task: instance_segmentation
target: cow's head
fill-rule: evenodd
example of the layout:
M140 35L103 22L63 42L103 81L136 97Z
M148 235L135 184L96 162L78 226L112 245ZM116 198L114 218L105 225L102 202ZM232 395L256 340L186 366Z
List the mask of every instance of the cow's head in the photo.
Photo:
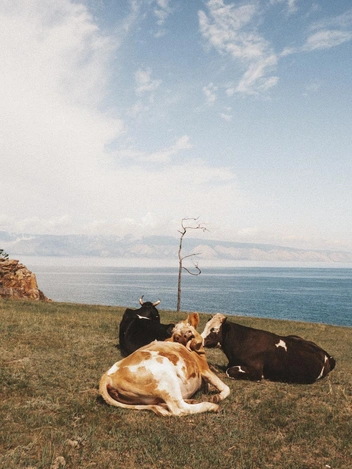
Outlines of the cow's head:
M196 331L196 327L198 326L199 322L199 313L190 313L186 319L187 320L182 321L175 325L172 335L170 341L177 342L185 346L188 350L193 351L200 353L202 348L203 342L201 335Z
M207 323L201 335L203 342L204 347L213 347L218 346L221 342L221 329L223 324L226 320L226 316L222 315L223 314L218 313L211 318Z
M152 320L154 320L160 322L160 316L158 311L156 307L161 301L159 300L153 303L151 302L144 302L143 300L143 296L142 296L139 301L139 302L141 306L138 311L138 316Z

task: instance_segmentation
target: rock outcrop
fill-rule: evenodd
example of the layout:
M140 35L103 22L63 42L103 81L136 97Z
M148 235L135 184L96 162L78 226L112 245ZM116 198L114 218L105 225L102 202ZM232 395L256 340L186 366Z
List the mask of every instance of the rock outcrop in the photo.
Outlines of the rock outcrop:
M0 298L9 298L27 300L33 300L50 301L38 287L35 274L30 271L22 264L18 260L6 259L0 259Z

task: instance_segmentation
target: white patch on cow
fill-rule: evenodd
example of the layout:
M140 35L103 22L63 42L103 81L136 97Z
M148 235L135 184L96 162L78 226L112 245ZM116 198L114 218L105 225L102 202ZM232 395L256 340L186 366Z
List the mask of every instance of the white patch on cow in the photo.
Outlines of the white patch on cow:
M203 342L210 333L213 333L218 334L222 325L222 324L226 318L225 316L219 313L218 313L210 319L207 323L201 335L202 339L203 337Z
M236 370L240 373L245 373L247 372L240 367L242 366L234 366L230 368L233 369L238 369ZM227 370L226 373L227 375Z
M280 340L277 344L274 345L278 348L279 347L280 347L284 348L287 353L287 346L285 342L281 339Z
M137 317L141 319L145 319L150 320L152 319L147 317L141 316L137 314Z
M322 378L324 373L325 367L325 365L328 360L328 356L325 355L324 362L324 364L321 371L319 375L316 379L318 380Z
M242 366L233 366L232 368L231 366L231 370L236 369L238 373L242 373L244 374L247 372L240 367ZM231 379L236 379L232 376L230 376L229 372L228 372L230 368L228 369L226 371L226 375Z
M110 375L115 373L118 369L117 364L116 366L116 362L108 371L107 374Z
M142 369L148 369L153 375L154 376L156 369L157 371L160 367L160 361L156 360L159 356L159 360L162 360L163 362L167 359L159 354L159 352L155 351L149 351L149 349L144 360L142 360L136 365L132 365L128 366L129 371L133 374L137 373Z
M187 372L187 364L180 356L175 364L169 358L164 356L157 351L152 351L148 350L148 357L143 360L137 365L130 365L128 368L132 374L138 374L139 372L148 373L150 377L157 385L157 391L161 393L166 392L170 393L170 389L175 389L180 387L182 394L185 398L191 397L201 386L202 379L201 377L201 373L191 379L189 379Z

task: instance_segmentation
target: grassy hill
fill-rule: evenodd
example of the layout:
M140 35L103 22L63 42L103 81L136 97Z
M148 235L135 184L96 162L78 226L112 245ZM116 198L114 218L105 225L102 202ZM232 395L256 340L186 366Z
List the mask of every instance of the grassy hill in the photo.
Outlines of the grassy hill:
M98 395L98 383L101 376L112 364L121 358L117 345L118 327L124 308L73 304L9 301L1 300L0 306L0 468L61 469L97 468L102 469L136 468L151 469L206 469L210 468L243 469L346 469L351 467L352 453L352 329L327 325L249 318L232 318L239 323L286 334L293 333L318 343L336 358L337 366L328 378L312 385L297 385L268 382L245 382L229 380L224 373L226 358L220 350L207 350L208 361L231 389L231 394L221 405L221 412L217 414L208 413L181 417L159 417L150 412L119 409L107 406ZM175 322L185 318L187 314L161 311L162 322ZM209 316L201 315L200 332Z

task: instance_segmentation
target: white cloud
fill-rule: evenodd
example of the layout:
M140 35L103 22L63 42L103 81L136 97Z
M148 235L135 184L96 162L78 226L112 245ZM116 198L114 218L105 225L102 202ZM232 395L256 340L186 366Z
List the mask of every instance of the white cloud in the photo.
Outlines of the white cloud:
M157 25L162 26L165 22L168 17L173 11L171 7L170 6L170 0L156 0L157 5L154 9L154 13L157 18Z
M38 202L42 196L44 205L47 198L45 194L48 190L54 195L79 192L85 178L90 178L97 169L105 145L123 130L123 122L100 113L99 108L106 89L107 64L111 57L112 45L108 38L102 36L83 6L63 0L50 1L34 1L25 3L16 1L0 4L0 38L2 45L0 52L2 71L0 78L0 101L1 105L0 124L2 143L2 164L7 175L5 183L2 187L8 189L6 198L16 204L16 211L24 211L32 198ZM26 193L24 200L22 192Z
M219 87L215 86L212 82L205 86L203 88L203 92L206 98L206 101L208 105L213 105L217 98L216 92L217 94L218 88Z
M128 109L127 110L127 115L135 119L136 118L149 110L149 107L146 105L140 100Z
M321 86L320 82L316 81L310 83L305 86L305 91L304 95L310 95L310 94L318 92Z
M220 203L222 210L232 205L238 196L232 172L225 168L211 167L203 161L190 158L186 164L182 164L183 154L192 148L191 138L186 134L165 145L155 142L162 150L133 152L125 143L126 152L120 151L123 158L118 159L106 150L108 144L113 141L121 143L123 132L127 131L122 121L101 112L101 103L107 91L114 42L101 34L83 5L65 0L34 0L21 9L22 2L0 3L0 28L2 73L0 77L0 136L2 143L2 180L0 187L1 200L6 200L0 219L0 229L50 234L81 233L126 234L135 228L141 235L146 229L150 234L168 226L171 219L180 219L186 214L203 213L210 219L218 216ZM148 95L156 90L161 81L153 80L150 69L140 69L136 78L140 93Z
M0 32L0 36L2 44L1 53L2 66L8 72L2 79L8 87L11 80L16 79L15 85L22 85L22 94L29 96L39 92L43 94L47 91L65 94L68 100L87 105L96 104L103 97L107 77L105 65L110 56L114 46L112 41L100 34L87 10L81 5L73 4L66 0L50 2L52 8L48 11L48 2L42 2L44 8L40 8L37 1L24 3L15 1L2 3L0 10L2 26Z
M259 32L259 27L264 18L264 11L257 2L248 2L238 6L234 3L225 4L223 0L209 0L206 4L208 12L198 11L200 32L207 43L222 55L227 55L242 66L245 70L237 85L229 86L226 91L227 96L232 96L235 92L249 95L262 93L277 85L279 78L275 73L277 68L279 58L299 53L328 49L335 47L352 40L352 9L335 17L325 18L312 24L310 28L310 33L305 43L301 46L286 46L279 55L274 51L271 45ZM293 0L271 0L269 5L284 4L287 12L290 16L298 11L297 1Z
M325 18L315 22L310 26L309 30L310 32L303 46L299 47L286 47L280 55L282 57L302 52L311 52L320 50L324 50L339 46L352 40L352 9L343 14L333 17Z
M236 7L234 3L225 5L223 0L210 0L206 3L208 10L208 15L203 11L198 11L200 29L201 33L211 46L215 48L219 53L228 55L236 61L238 61L247 69L237 86L235 91L247 94L253 94L264 91L275 85L279 79L271 75L277 63L277 59L268 42L257 31L257 18L259 15L259 9L255 3L248 3Z
M220 117L226 121L229 122L232 120L232 115L224 113L220 113Z
M148 68L146 69L138 69L135 75L135 79L137 87L136 88L136 94L141 95L145 93L152 93L158 89L162 82L161 80L153 79L151 77L152 71Z
M132 232L135 236L150 234L174 234L179 220L185 216L201 215L208 220L217 220L221 218L229 224L234 217L233 211L238 210L242 202L234 181L234 174L225 168L211 168L205 165L203 161L199 160L184 164L172 164L158 171L148 172L138 166L130 168L119 168L117 173L110 171L98 174L94 190L85 194L85 198L80 206L75 206L75 199L64 198L51 208L58 214L56 222L50 214L50 210L38 210L38 216L30 218L20 214L7 218L7 229L32 233L61 234L68 233L113 234L123 236ZM86 204L83 214L81 208ZM60 227L60 215L63 219ZM153 213L152 217L148 214Z
M278 80L278 76L264 77L267 69L273 69L277 62L277 58L274 54L269 56L265 57L261 60L254 61L248 68L240 81L237 86L236 91L248 94L254 94L260 91L266 91L277 84Z
M258 224L258 230L251 239L270 239L270 233L265 230L276 214L262 209L267 198L257 194L258 188L247 185L242 173L238 177L249 196L244 197L233 168L247 156L247 149L236 146L225 121L216 130L220 140L218 156L212 159L206 141L213 136L214 124L211 118L237 121L243 108L240 100L229 109L218 91L225 90L223 98L239 93L258 93L276 84L277 58L270 45L258 32L261 19L255 3L239 7L216 0L209 2L209 12L203 16L204 36L209 44L233 63L242 65L242 79L222 75L224 84L217 86L213 77L203 83L207 97L219 106L216 112L207 114L208 121L193 112L195 104L190 100L181 108L182 97L198 88L178 74L177 89L172 88L170 74L156 78L157 61L148 63L146 57L127 61L123 50L118 49L131 31L132 26L141 27L147 6L152 16L152 2L129 1L130 9L124 22L119 11L117 32L110 27L111 36L103 33L83 3L78 0L5 0L0 3L0 61L2 69L0 80L1 199L0 230L54 234L80 233L125 235L131 233L138 235L164 233L175 235L180 219L185 216L199 216L209 224L211 237L235 239L240 228ZM170 93L150 110L147 105L165 83ZM340 30L336 22L317 25L310 31L311 37L322 31ZM202 153L195 143L203 138L204 159L195 159ZM135 79L123 87L125 76L131 77L138 68ZM285 235L284 229L273 227L276 236ZM217 77L230 69L226 63L223 70L216 70ZM303 232L305 227L293 227L289 232ZM226 156L230 168L218 162ZM125 116L126 122L114 116ZM151 37L149 21L147 34Z
M227 107L224 111L225 112L220 113L220 117L226 121L229 122L231 121L233 116L232 115L232 109L231 107Z
M172 157L176 156L184 151L192 148L189 136L185 135L177 140L174 144L155 152L145 152L138 150L134 150L132 147L120 150L116 153L116 157L121 161L124 160L130 162L140 162L163 163L167 163L171 161Z
M314 22L311 26L311 30L338 29L350 29L352 24L352 8L342 14L335 16L325 17L319 20Z
M270 4L272 5L279 4L284 4L286 8L288 14L293 14L297 12L298 8L296 4L297 2L297 0L270 0Z
M327 30L321 30L309 36L303 48L304 51L311 51L318 50L327 49L338 46L344 43L352 40L352 31Z

